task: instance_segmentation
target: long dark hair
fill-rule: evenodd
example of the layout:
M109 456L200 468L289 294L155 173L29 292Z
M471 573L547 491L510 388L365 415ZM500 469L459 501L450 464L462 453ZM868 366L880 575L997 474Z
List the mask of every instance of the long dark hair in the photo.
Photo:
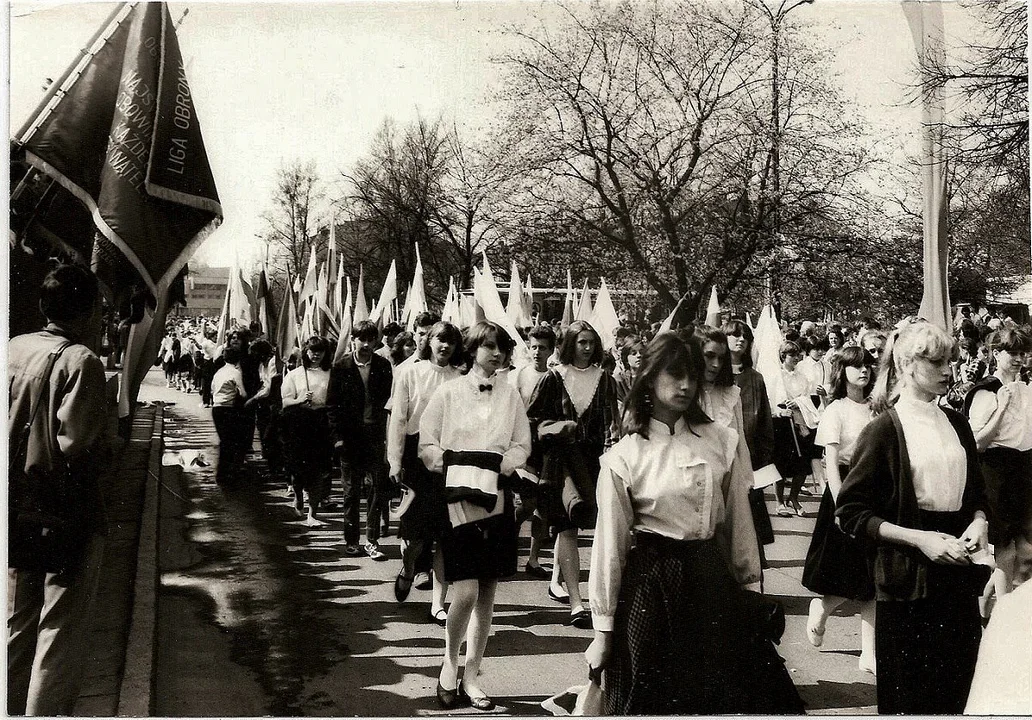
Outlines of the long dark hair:
M727 335L713 326L706 325L695 326L694 334L704 349L706 343L713 342L723 347L725 351L722 364L714 381L714 385L727 387L734 384L734 378L731 369L730 351L727 342Z
M746 321L740 319L734 318L724 323L720 330L725 336L725 341L727 336L743 337L747 340L748 344L742 358L742 368L751 368L753 365L752 354L751 355L754 342L754 335L752 329Z
M860 368L866 366L872 369L867 384L863 390L863 397L868 398L874 386L876 375L874 370L875 360L869 352L859 347L853 346L845 346L833 358L831 371L832 383L832 399L837 400L847 397L846 367Z
M569 327L563 337L560 345L559 356L560 363L571 366L576 356L576 348L577 338L581 332L588 332L594 337L595 345L593 354L589 363L593 365L602 363L604 352L601 337L591 324L586 321L574 321Z
M688 376L694 379L696 384L696 393L684 417L688 424L713 422L702 410L698 403L698 393L704 378L704 364L701 344L696 337L682 337L673 332L658 333L648 344L643 354L639 373L628 393L625 403L623 426L625 434L639 434L648 439L648 430L652 415L652 392L657 376L664 370L680 377Z

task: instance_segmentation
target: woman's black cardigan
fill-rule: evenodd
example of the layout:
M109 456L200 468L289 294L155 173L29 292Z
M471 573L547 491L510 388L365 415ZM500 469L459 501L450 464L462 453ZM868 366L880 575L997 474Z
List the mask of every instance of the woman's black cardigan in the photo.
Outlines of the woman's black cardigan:
M879 541L879 525L886 522L913 529L923 530L903 431L896 409L890 409L877 417L863 429L858 439L851 466L838 496L836 514L844 531L853 537L868 538L868 547L874 546L873 573L878 600L917 600L928 596L927 573L930 560L917 548ZM950 409L942 408L964 447L967 457L967 474L960 512L973 516L977 510L986 511L983 479L974 438L966 417Z

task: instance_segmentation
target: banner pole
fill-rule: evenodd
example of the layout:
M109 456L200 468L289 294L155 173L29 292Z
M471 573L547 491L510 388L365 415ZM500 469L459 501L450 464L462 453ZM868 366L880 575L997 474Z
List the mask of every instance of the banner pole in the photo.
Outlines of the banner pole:
M115 8L93 37L80 52L79 56L69 66L59 80L51 84L36 109L18 132L16 143L25 144L49 115L79 77L92 57L97 54L120 24L125 20L137 2L126 2ZM101 46L95 47L99 41Z

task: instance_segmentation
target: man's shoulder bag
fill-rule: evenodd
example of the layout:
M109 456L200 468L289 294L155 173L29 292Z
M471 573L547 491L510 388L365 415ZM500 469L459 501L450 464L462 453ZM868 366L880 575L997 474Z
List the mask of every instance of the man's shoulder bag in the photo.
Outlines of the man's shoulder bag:
M61 573L76 569L84 554L89 533L88 516L88 491L83 482L62 462L50 471L26 471L28 445L31 429L48 393L54 366L60 355L73 343L67 342L51 351L40 392L31 405L29 418L22 429L9 460L9 481L8 566L15 569Z

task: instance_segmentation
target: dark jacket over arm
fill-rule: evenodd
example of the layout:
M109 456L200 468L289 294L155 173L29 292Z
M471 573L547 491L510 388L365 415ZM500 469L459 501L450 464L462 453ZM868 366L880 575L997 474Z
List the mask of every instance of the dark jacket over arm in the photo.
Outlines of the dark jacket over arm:
M735 379L735 384L740 388L743 416L743 429L751 456L752 468L756 470L773 463L774 439L772 417L764 380L759 372L751 368L745 368Z
M873 572L879 600L916 600L927 596L927 567L930 562L918 548L881 542L878 529L885 522L912 529L923 530L906 444L897 413L892 409L877 417L862 430L858 439L851 466L838 497L836 514L844 531L852 536L867 540L869 545L876 547ZM965 417L947 408L945 412L965 449L967 457L967 474L960 512L973 516L977 510L985 510L984 487L973 436Z

